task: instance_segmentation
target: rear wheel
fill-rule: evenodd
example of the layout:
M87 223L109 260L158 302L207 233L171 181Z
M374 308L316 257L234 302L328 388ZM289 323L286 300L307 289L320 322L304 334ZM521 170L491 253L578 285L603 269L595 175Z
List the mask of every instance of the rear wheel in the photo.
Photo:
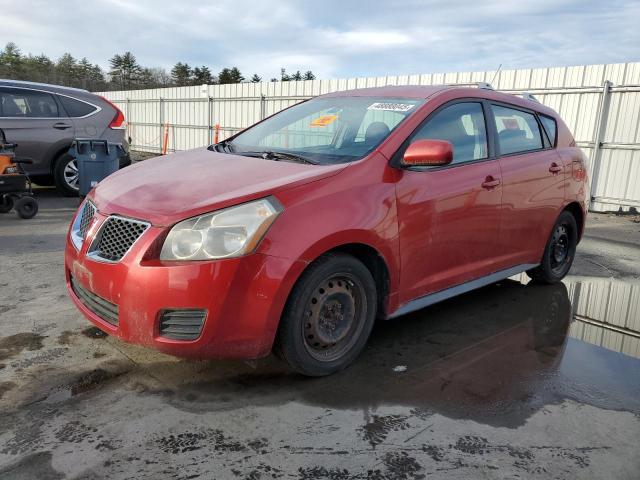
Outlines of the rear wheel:
M77 164L75 158L68 154L62 154L55 163L54 172L54 180L57 188L64 196L77 196L79 191L79 178Z
M364 347L373 327L376 312L377 294L374 280L368 269L357 258L344 254L327 254L316 261L307 269L296 284L291 294L280 323L276 345L277 354L282 358L297 372L310 376L321 376L330 374L345 368L355 360Z
M563 211L558 218L545 248L541 264L537 267L531 270L527 271L528 276L534 280L552 284L561 281L566 275L570 269L574 259L577 243L577 224L574 216L569 211Z
M37 214L38 210L38 202L32 197L26 196L18 199L15 204L15 208L16 212L20 218L27 219L33 218Z

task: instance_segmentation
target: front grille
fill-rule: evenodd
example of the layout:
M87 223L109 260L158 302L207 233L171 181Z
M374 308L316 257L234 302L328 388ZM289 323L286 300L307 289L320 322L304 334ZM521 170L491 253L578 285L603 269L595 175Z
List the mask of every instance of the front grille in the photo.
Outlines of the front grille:
M91 202L87 201L84 207L82 212L81 217L79 228L79 233L81 238L84 239L86 236L87 231L95 214L96 210L95 206Z
M89 253L100 258L110 261L115 262L119 261L128 251L149 226L148 223L116 216L110 216L104 223Z
M118 305L112 303L104 299L81 286L72 275L71 278L71 286L74 293L87 308L107 322L115 326L118 326Z
M206 310L200 310L190 309L188 310L162 310L160 317L160 335L166 338L176 340L195 340L200 336L206 315Z

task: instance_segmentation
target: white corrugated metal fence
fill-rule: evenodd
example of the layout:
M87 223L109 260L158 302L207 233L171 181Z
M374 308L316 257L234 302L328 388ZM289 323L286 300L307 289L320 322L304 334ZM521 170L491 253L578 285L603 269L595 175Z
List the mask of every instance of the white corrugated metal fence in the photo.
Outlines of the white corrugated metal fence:
M598 211L640 208L640 63L615 64L478 72L468 72L285 82L248 83L225 85L210 85L101 93L124 110L128 123L128 131L134 149L151 152L162 152L165 125L168 124L168 151L183 150L207 145L213 142L216 123L220 127L219 139L224 138L264 117L309 97L340 90L389 85L466 84L476 82L490 82L495 89L508 92L530 91L543 103L558 111L573 133L578 144L588 156L591 182L592 209Z

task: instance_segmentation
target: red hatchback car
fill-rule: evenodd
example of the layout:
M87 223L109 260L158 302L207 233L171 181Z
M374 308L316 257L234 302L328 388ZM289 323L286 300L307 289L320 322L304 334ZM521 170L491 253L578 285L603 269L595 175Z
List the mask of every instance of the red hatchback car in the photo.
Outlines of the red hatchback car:
M201 358L258 358L273 350L300 373L316 376L330 374L352 363L364 347L376 318L389 319L522 272L542 282L556 282L568 274L587 215L585 158L558 114L529 97L522 98L483 88L439 86L393 86L332 93L292 106L216 145L140 162L103 180L82 203L69 231L64 264L70 298L89 320L109 334L177 356Z

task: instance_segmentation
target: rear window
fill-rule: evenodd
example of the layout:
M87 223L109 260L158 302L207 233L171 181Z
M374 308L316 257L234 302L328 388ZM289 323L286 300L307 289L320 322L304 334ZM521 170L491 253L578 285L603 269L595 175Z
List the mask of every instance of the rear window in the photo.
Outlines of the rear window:
M18 118L22 117L27 118L41 118L58 117L58 107L53 95L43 92L25 89L11 88L2 88L0 91L0 116Z
M496 105L492 106L494 114L500 152L503 155L542 149L543 143L539 126L535 116L531 113Z
M83 117L88 115L96 111L96 107L85 102L81 101L65 96L59 95L59 98L63 106L69 117Z
M555 146L556 142L557 131L557 127L555 119L544 115L539 115L542 124L545 131L550 142L551 146Z

